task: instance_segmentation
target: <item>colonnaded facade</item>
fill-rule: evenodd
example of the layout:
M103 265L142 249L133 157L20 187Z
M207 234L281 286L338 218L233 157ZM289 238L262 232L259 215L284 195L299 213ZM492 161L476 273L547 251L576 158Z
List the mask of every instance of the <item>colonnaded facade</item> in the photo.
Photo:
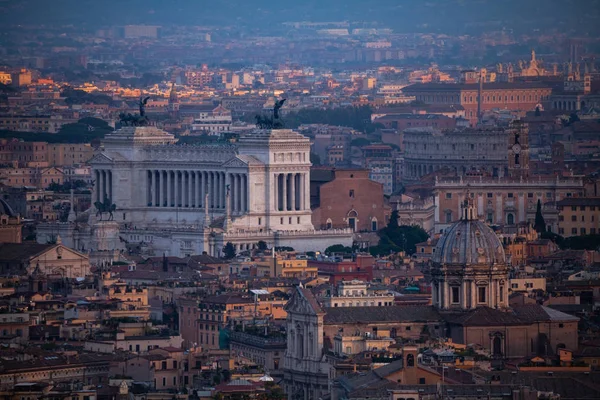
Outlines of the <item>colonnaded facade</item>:
M260 239L273 246L289 246L299 250L320 250L337 243L352 244L352 234L350 230L317 231L312 225L310 203L310 144L309 139L289 129L258 130L241 136L237 144L178 145L174 136L155 127L125 127L105 137L102 150L89 161L95 183L93 197L94 202L108 199L117 206L113 219L120 224L121 237L129 243L138 243L147 249L149 254L183 256L205 252L214 256L219 256L225 243L232 242L238 251L251 249Z
M418 181L423 176L448 167L460 176L472 172L482 173L486 175L501 177L508 175L508 160L507 147L509 130L501 128L469 128L449 130L444 130L429 127L425 128L412 128L404 130L404 142L405 146L403 179L406 184Z

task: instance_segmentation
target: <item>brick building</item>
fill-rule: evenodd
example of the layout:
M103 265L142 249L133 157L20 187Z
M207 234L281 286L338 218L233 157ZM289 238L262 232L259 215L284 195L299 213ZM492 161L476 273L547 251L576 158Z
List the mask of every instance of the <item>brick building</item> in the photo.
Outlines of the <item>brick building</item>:
M550 104L549 100L552 92L551 87L541 82L491 82L483 84L481 96L481 112L488 111L494 109L506 109L518 111L533 111L539 103L546 109ZM404 93L411 96L415 96L417 101L435 105L444 104L459 104L465 108L465 117L473 123L477 121L479 83L455 83L451 84L439 83L426 83L424 84L414 84L403 88Z
M592 198L566 198L558 202L557 205L559 211L558 222L558 233L565 237L600 233L600 197Z
M354 261L342 261L338 262L326 261L319 261L309 260L309 266L313 267L317 267L319 275L329 276L329 282L332 284L337 284L342 281L353 281L351 280L370 281L373 279L373 269L372 265L361 265L361 263Z
M47 161L47 148L48 144L45 142L25 142L15 139L0 139L0 164L8 165L23 166L27 165L27 163L42 163Z
M390 214L390 209L384 202L384 193L382 184L369 179L369 171L365 169L316 169L311 170L311 196L312 222L314 226L324 229L352 227L356 231L376 231L386 224Z

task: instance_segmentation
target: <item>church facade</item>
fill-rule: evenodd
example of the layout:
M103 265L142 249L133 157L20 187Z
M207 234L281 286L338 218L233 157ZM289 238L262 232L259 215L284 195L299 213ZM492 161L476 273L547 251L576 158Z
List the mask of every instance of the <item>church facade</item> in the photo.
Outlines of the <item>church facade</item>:
M129 243L137 243L146 248L150 254L166 254L176 256L185 256L205 252L218 257L224 245L230 241L238 251L249 250L261 239L271 246L289 246L299 250L320 250L337 243L351 244L353 234L348 230L315 231L311 221L310 196L310 140L289 129L258 130L242 136L236 144L197 145L177 145L174 136L155 127L124 127L105 138L102 151L90 160L94 182L93 202L111 201L116 207L113 217L120 226L121 237Z

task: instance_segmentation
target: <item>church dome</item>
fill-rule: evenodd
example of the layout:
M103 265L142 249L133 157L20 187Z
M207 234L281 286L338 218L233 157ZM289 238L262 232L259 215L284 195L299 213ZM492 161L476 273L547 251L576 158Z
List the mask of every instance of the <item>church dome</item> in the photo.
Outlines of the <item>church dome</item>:
M16 217L16 215L10 206L5 200L1 199L0 200L0 215L6 215L10 217Z
M493 230L483 222L475 219L475 212L474 208L467 205L463 209L463 215L461 220L453 224L439 239L433 255L433 263L438 264L481 265L506 264L506 256L501 242Z

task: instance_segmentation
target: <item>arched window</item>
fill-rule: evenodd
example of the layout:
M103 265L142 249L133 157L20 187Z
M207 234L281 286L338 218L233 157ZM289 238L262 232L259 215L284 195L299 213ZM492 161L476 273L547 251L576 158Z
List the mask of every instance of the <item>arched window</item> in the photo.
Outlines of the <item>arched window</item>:
M507 224L509 225L513 225L514 223L514 215L511 213L510 212L507 216Z
M407 367L414 367L414 362L415 362L413 354L409 354L406 359L407 363Z
M373 217L373 219L371 221L371 230L373 231L377 231L378 228L377 221L378 223L377 218Z
M326 229L332 229L332 221L329 217L326 222Z
M451 223L452 221L452 213L451 211L447 211L445 214L445 217L446 223Z
M348 223L349 227L353 230L356 230L357 226L357 212L354 210L353 210L348 213Z

